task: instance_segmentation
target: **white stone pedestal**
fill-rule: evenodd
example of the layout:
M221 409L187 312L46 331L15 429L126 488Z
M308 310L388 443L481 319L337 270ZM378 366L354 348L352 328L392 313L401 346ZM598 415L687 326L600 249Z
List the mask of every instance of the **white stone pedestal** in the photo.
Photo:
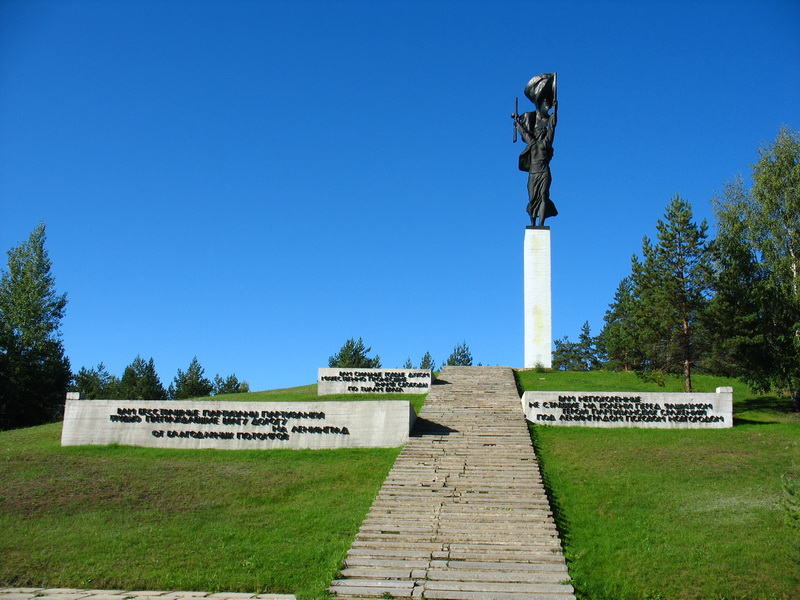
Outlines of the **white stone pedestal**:
M551 276L551 258L550 227L526 227L524 242L524 323L525 349L524 364L525 368L532 368L539 365L551 369L552 363L551 347L552 343Z

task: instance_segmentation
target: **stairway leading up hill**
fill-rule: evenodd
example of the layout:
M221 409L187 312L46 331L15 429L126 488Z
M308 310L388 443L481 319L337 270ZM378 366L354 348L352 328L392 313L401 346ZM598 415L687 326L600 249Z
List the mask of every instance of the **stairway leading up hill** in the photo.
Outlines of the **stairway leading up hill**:
M340 577L328 588L340 598L353 599L382 597L469 600L575 600L557 532L547 500L511 368L500 367L444 367L437 384L432 387L409 440L391 470L349 550Z

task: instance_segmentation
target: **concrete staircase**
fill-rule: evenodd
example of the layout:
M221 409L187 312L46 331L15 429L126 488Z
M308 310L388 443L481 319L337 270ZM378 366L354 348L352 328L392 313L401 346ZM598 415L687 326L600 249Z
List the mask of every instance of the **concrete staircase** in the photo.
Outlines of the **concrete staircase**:
M384 597L465 600L575 600L560 542L545 495L511 368L501 367L445 367L437 384L431 390L410 439L391 470L349 550L340 578L332 582L329 590L340 598L353 599Z

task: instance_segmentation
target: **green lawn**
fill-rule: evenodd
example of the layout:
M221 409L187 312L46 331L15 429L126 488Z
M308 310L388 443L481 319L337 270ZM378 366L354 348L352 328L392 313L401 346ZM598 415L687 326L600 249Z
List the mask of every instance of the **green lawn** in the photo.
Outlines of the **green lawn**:
M671 600L800 599L800 557L793 546L781 506L781 474L800 474L800 415L791 413L789 398L753 395L746 386L734 382L734 428L719 430L668 430L530 426L563 536L570 572L580 598L587 600ZM521 389L624 391L665 390L624 373L538 373L531 371L518 374ZM697 376L694 383L700 392L731 383L721 378ZM681 391L681 381L670 380L666 391Z
M323 598L365 514L400 449L302 451L280 450L262 451L166 450L122 447L60 447L60 423L0 434L0 585L140 589L171 589L295 593L301 599ZM724 430L597 429L535 426L531 428L562 532L571 575L581 600L787 600L800 598L800 568L780 506L782 474L800 474L800 416L790 413L787 398L756 395L735 383L735 428ZM539 373L529 370L518 375L524 389L641 391L658 388L629 374L589 373ZM315 385L230 397L237 400L317 400ZM718 378L696 377L698 390L711 391L730 382ZM669 381L672 391L680 391L680 381Z
M336 573L360 524L400 449L290 450L251 451L171 450L125 447L60 447L61 424L50 425L0 433L0 586L32 586L128 589L160 589L295 593L300 598L322 598L326 587Z

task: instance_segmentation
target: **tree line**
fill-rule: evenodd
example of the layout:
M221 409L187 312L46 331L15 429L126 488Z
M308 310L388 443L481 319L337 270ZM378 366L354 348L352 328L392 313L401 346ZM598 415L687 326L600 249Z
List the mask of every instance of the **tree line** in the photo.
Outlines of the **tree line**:
M380 356L369 357L372 347L367 347L359 336L358 340L351 338L347 340L339 351L328 359L328 366L332 368L381 368ZM465 341L456 345L451 353L441 365L466 366L472 366L473 359L468 345ZM436 370L436 365L430 353L426 351L422 357L418 367L414 366L409 356L401 368L410 369L414 368Z
M641 255L632 255L630 274L621 280L604 318L604 327L598 336L592 337L586 322L577 344L565 338L555 343L554 367L579 371L594 368L634 371L646 379L661 381L670 374L683 378L685 390L692 391L692 374L698 372L737 377L760 391L779 389L789 392L796 409L800 410L800 134L783 127L774 141L761 147L751 173L752 184L748 189L741 176L726 184L722 192L712 199L717 229L716 239L709 239L707 221L695 222L690 203L676 195L667 205L663 218L658 220L656 239L643 238Z
M248 383L237 378L235 374L223 377L218 374L211 380L205 376L205 370L195 356L185 372L179 369L173 381L168 388L164 387L156 371L153 357L146 361L138 355L124 370L122 376L118 377L109 373L103 363L91 368L83 367L74 375L70 390L82 393L87 399L173 400L202 397L224 394L244 393L249 391Z

